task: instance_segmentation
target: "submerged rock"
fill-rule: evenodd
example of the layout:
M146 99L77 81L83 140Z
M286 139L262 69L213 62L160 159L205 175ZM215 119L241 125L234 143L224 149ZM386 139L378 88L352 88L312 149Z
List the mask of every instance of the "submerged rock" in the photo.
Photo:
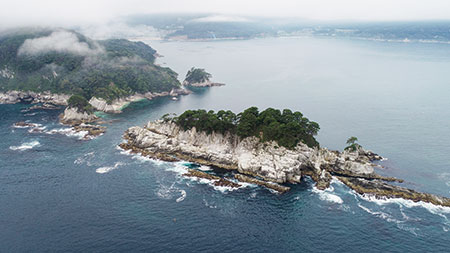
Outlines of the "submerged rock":
M38 126L38 125L34 123L30 123L22 121L18 122L17 122L13 124L13 127L20 128L33 128Z
M61 109L61 108L52 104L48 103L45 103L41 105L34 105L27 109L30 110L54 110Z
M214 185L217 186L222 186L227 187L238 188L242 185L233 182L224 178L223 178L213 175L200 171L192 169L188 169L188 173L183 174L183 176L192 177L202 178L214 181Z
M75 125L73 126L73 130L77 132L87 131L87 134L85 138L87 139L91 138L96 137L106 132L106 127L98 125L87 124L81 123L83 124Z
M350 188L360 194L366 194L380 199L387 198L401 198L417 202L421 201L431 203L437 205L446 206L450 207L450 198L436 196L431 194L426 193L422 193L406 188L398 186L388 184L379 180L369 180L360 178L342 177L337 178Z
M289 191L291 189L288 187L284 186L274 183L268 182L254 178L250 177L240 174L235 174L235 177L238 181L243 182L255 184L263 186L276 191L282 193Z

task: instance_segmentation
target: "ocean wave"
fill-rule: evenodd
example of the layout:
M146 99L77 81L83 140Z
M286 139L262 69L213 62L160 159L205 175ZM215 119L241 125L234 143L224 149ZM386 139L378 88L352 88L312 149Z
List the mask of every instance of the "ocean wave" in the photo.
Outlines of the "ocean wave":
M359 203L357 205L363 210L370 214L380 218L387 221L387 222L394 223L396 224L397 228L411 233L417 236L420 229L411 225L407 224L412 221L410 220L412 219L408 216L407 216L401 211L403 219L404 220L397 219L390 214L380 211L375 211Z
M389 222L399 222L398 220L394 218L390 215L386 213L379 211L374 211L365 206L364 206L359 203L356 205L368 213L381 218L388 221Z
M203 199L203 201L206 207L208 207L212 209L216 209L217 207L217 205L213 205L206 200L207 199Z
M91 166L90 160L94 157L94 152L90 152L88 153L87 153L82 156L77 158L74 162L74 164L84 164L84 163L89 166Z
M319 199L332 203L341 204L343 204L343 200L337 195L330 193L334 191L335 190L331 187L328 188L324 190L320 190L318 189L314 186L311 191L319 195ZM331 188L333 189L330 189Z
M176 199L176 202L180 202L185 199L186 193L184 190L182 190L175 186L175 185L177 182L176 181L169 185L168 185L161 183L159 184L159 188L157 189L156 194L159 198L169 200L181 193L181 196Z
M27 142L22 144L19 146L10 146L9 149L13 150L17 150L22 151L34 148L35 147L40 146L40 145L39 141L30 141L32 142Z
M437 176L442 180L445 181L445 184L450 187L450 173L446 172L444 173L442 173Z
M416 207L420 207L425 209L434 214L446 216L443 214L450 214L450 207L446 207L432 204L433 203L422 202L424 201L415 202L411 200L408 200L400 198L378 198L372 195L360 195L358 194L360 198L377 204L377 205L381 205L394 204L401 205L408 208Z
M47 127L45 126L41 126L37 127L34 127L28 130L29 133L39 133L44 132Z
M343 185L343 183L338 180L334 177L333 177L328 188L324 190L321 190L317 189L314 185L311 191L319 195L319 199L332 203L341 204L343 204L343 200L338 195L331 193L334 192L334 187L331 185Z
M177 162L173 163L166 163L169 165L164 169L167 171L175 172L177 175L181 176L186 173L188 172L187 168L188 167L184 166L185 162ZM156 165L160 165L162 164L158 164Z
M44 132L47 134L60 134L65 135L69 137L76 137L81 140L86 140L91 138L86 135L88 135L88 131L80 131L78 132L76 131L72 128L57 128L59 129L54 129L47 131Z
M213 184L218 180L211 180L202 178L183 176L184 174L188 173L187 161L169 162L164 161L146 157L140 154L131 153L130 151L125 151L119 146L116 148L121 151L121 154L130 155L133 157L131 158L143 162L150 162L158 166L167 171L174 172L179 177L200 184L206 184L210 186L215 190L220 192L225 193L248 187L257 187L257 185L246 183L239 182L234 179L227 179L233 182L240 184L240 187L217 186ZM212 171L213 169L209 166L201 166L197 169L204 171Z
M27 125L19 125L13 124L12 127L15 128L23 129L26 128L31 128L42 127L42 124L36 123L28 123L27 121Z
M180 190L181 196L175 200L177 201L175 202L180 202L184 200L186 198L186 194L187 195L185 190Z
M196 169L199 169L197 170L206 171L212 171L212 168L209 166L202 165Z
M420 222L422 219L418 217L411 217L406 215L404 211L403 207L408 208L422 208L426 210L430 213L438 216L442 218L444 231L450 229L450 221L448 217L450 213L450 207L446 207L420 201L419 202L415 202L411 200L407 200L400 198L387 198L379 199L374 196L370 195L361 195L350 189L350 194L354 195L356 200L361 199L368 202L373 203L380 207L384 209L388 205L393 204L398 206L401 215L403 219L401 222L396 222L398 228L405 230L417 235L418 228L412 227L401 223L410 222ZM395 221L393 220L387 220L390 221ZM360 204L357 205L360 206Z
M124 165L124 164L120 162L116 162L114 166L106 167L101 167L97 169L96 168L96 173L102 174L107 173L118 168L120 166Z

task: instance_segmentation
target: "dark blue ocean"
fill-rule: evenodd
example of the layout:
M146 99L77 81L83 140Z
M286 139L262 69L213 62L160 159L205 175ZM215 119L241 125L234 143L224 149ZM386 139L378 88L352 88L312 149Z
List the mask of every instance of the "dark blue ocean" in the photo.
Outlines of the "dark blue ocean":
M232 191L211 186L208 181L195 181L181 176L186 167L183 163L166 163L128 154L117 147L127 127L144 125L147 121L157 119L166 113L177 113L196 108L241 110L250 106L284 108L301 111L310 119L320 123L321 129L318 138L322 146L341 150L349 136L358 136L361 145L387 158L377 170L381 174L405 179L405 187L450 197L450 44L378 42L327 38L278 38L240 41L192 42L172 42L146 41L164 56L158 60L161 65L171 67L183 77L190 66L202 67L213 74L213 79L227 85L203 90L175 101L165 98L132 104L119 115L102 115L107 120L111 120L104 135L89 141L81 140L56 122L61 111L26 111L27 104L0 105L0 252L112 252L135 251L160 252L448 252L450 247L450 209L402 200L375 200L357 195L337 181L326 191L317 191L310 180L306 180L285 194L275 194L263 188L251 185ZM41 124L41 132L31 134L27 128L14 128L13 124L19 121ZM201 167L213 173L228 173L206 167Z

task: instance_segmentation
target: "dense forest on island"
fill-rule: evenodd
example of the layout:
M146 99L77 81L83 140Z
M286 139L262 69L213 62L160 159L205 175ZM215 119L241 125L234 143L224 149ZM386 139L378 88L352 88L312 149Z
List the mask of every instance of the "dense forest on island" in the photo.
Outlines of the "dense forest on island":
M208 82L212 76L212 75L204 70L204 69L192 67L187 73L185 78L185 82L187 82L187 84L199 83Z
M194 127L199 131L203 131L208 133L217 132L224 134L228 132L243 138L254 136L258 137L262 142L271 141L275 141L280 145L292 149L301 141L310 147L316 147L320 145L314 137L318 132L320 128L318 123L308 120L300 111L293 112L287 108L282 111L272 108L268 108L260 113L257 107L251 107L238 114L228 111L221 110L217 112L202 110L188 110L176 117L171 117L168 115L163 116L163 120L174 122L185 130L191 129Z
M103 98L110 102L114 99L136 93L157 92L169 91L180 86L176 73L169 68L159 66L154 63L156 50L141 42L132 42L124 39L92 40L75 31L63 29L22 29L13 31L1 32L0 37L0 91L15 90L33 91L37 92L48 91L54 93L77 94L89 100L93 96Z

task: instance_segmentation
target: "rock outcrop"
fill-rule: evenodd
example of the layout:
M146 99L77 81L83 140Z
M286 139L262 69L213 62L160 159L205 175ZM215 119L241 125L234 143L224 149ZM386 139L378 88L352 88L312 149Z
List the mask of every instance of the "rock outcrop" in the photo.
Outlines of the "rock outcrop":
M263 143L256 137L241 139L235 135L228 134L197 132L195 128L185 131L173 122L158 121L150 122L144 127L131 127L125 132L124 137L127 142L119 145L124 149L154 158L169 161L184 160L205 165L210 165L230 170L236 170L236 178L240 181L256 183L281 192L286 192L289 188L277 184L290 183L299 183L304 176L309 176L315 181L317 189L324 189L329 187L333 175L357 192L371 194L381 197L408 196L398 192L404 192L404 188L388 184L383 181L394 181L403 182L399 179L381 176L375 173L373 161L382 158L372 152L360 149L355 152L343 151L345 152L331 151L325 148L311 148L300 142L293 150L278 146L276 142L267 142ZM414 197L407 197L414 201L423 201L450 206L447 198L437 197L442 202L434 201L427 195L414 194ZM383 188L383 191L370 191L371 188Z
M209 80L202 82L198 82L192 83L185 81L183 82L183 86L189 87L209 87L218 86L222 86L226 85L224 83L220 83L212 82Z
M48 92L39 93L28 91L13 91L0 92L0 104L13 104L23 102L35 104L36 103L43 103L43 105L30 108L30 110L35 109L58 109L51 105L60 105L67 106L67 101L70 97L70 95L62 94L55 94ZM169 92L152 93L148 92L144 94L137 94L122 98L117 99L108 104L106 100L101 98L92 97L89 102L97 111L102 111L108 113L121 113L122 109L124 108L132 102L136 102L140 100L146 99L150 100L157 97L171 96L174 97L182 95L187 95L193 92L183 88L176 88L178 89L173 89Z
M64 113L60 115L60 122L66 125L70 125L75 132L85 132L86 134L84 139L90 139L94 137L98 136L102 134L106 131L106 127L93 124L89 124L98 120L99 118L93 114L86 112L82 112L77 108L71 107L67 107L64 112Z
M144 94L135 94L127 97L116 99L109 103L104 99L95 97L92 97L89 102L96 110L101 111L108 113L121 113L123 109L131 103L146 99L150 100L157 97L171 96L174 97L181 95L187 95L192 92L182 88L177 89L173 89L169 92L154 93L148 92Z
M57 105L67 105L67 101L70 96L65 94L53 94L49 92L45 92L39 93L28 91L15 91L14 90L0 93L0 104L13 104L22 102L35 103L41 103Z
M60 121L62 124L71 125L78 125L82 123L90 123L95 121L99 118L98 117L91 113L86 112L82 112L77 108L71 107L67 107L64 111L64 113L60 115Z

